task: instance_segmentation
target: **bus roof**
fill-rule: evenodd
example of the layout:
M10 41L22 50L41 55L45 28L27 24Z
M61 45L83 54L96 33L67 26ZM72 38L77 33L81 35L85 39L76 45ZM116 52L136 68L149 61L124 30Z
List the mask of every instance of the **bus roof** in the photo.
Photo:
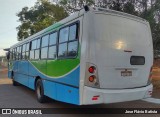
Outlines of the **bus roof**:
M44 29L39 32L38 32L27 38L22 41L21 41L16 44L15 44L9 48L11 48L17 46L30 41L30 40L35 39L41 36L46 33L51 31L51 30L55 29L68 22L74 19L76 19L76 18L81 16L85 13L87 12L83 9L80 9L80 10L69 16L58 22L57 22L50 26ZM109 9L97 7L91 7L89 8L91 12L96 12L109 13L117 15L119 15L132 18L138 20L145 22L147 22L145 19L129 14L122 12Z

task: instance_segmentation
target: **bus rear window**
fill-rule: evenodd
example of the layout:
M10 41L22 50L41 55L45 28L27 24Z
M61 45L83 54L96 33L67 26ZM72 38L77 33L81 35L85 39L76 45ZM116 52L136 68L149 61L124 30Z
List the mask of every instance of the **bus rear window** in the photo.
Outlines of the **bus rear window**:
M145 63L145 57L143 56L131 56L130 60L130 64L133 65L144 65Z

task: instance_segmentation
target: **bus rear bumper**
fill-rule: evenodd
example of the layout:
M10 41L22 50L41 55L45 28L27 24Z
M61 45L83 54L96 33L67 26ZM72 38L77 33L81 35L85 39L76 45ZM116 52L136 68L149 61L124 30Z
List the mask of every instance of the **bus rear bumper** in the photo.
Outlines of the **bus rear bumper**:
M85 86L84 89L82 105L95 104L99 104L106 103L104 104L111 103L122 102L129 101L138 100L146 98L151 97L152 92L153 88L152 84L149 85L145 87L130 89L116 90L100 89L93 88Z

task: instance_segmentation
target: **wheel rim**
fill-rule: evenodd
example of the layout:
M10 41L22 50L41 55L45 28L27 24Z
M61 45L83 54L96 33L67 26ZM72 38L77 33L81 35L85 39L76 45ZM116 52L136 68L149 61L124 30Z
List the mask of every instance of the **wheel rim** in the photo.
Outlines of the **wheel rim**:
M37 86L37 94L38 98L41 98L41 86Z

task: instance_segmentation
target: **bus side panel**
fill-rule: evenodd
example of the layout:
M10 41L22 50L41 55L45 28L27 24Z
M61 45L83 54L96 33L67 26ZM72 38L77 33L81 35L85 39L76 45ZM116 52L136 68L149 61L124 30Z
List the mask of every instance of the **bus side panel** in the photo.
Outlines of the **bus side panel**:
M19 76L18 81L19 82L24 85L27 86L28 86L28 61L19 61L18 66L18 75L19 73L18 78Z
M35 79L36 76L38 76L42 79L51 80L54 82L55 80L55 82L59 82L68 85L66 84L71 85L77 87L79 87L79 80L80 66L78 65L71 71L67 73L63 76L56 77L52 76L50 76L47 74L45 74L38 70L38 67L35 66L31 63L29 63L29 69L30 73L29 71L29 76L33 76L29 78L31 78ZM58 69L61 70L61 69L62 68Z
M18 69L18 61L13 61L13 66L14 78L15 81L18 81L17 73Z
M17 83L18 81L19 83L24 85L27 86L28 86L28 76L20 73L17 73L16 75L17 79Z
M28 61L23 61L23 60L19 62L18 67L18 72L25 75L28 75Z
M35 90L35 78L31 77L33 76L28 76L28 87L34 90Z
M60 84L57 83L56 86L57 96L57 100L60 101L69 103L79 105L80 104L79 101L79 88L76 88L64 85Z
M49 97L56 100L57 99L56 88L56 83L55 82L43 80L44 94Z
M50 81L43 80L44 94L49 97L56 100L68 103L79 105L79 88L76 88L72 87L57 83Z

